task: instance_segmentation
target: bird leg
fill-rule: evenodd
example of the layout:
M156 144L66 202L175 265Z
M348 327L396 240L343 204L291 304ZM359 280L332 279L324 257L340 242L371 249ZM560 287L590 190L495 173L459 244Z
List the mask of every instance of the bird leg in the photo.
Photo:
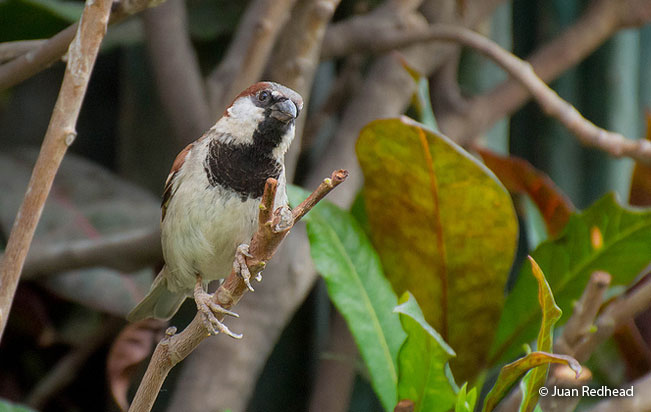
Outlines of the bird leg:
M212 295L206 292L203 288L203 284L201 276L197 276L197 282L194 289L194 299L197 306L197 310L202 314L202 319L204 326L210 334L216 334L220 332L224 333L236 339L241 339L243 334L235 334L216 317L219 315L229 315L237 318L239 315L224 308L214 301L212 299Z
M236 273L240 276L250 291L255 292L250 282L251 276L250 270L246 262L247 257L251 258L252 256L249 252L249 244L240 244L237 248L235 258L233 264L233 268ZM259 283L262 279L261 273L258 273L255 278Z

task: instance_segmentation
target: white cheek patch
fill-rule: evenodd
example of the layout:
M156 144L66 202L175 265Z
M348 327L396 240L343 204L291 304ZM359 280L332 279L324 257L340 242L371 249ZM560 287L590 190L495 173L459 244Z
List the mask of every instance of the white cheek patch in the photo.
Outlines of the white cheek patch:
M249 97L245 97L236 100L231 107L227 108L228 116L223 116L213 128L231 136L233 143L240 144L253 143L253 134L259 123L264 120L264 110L256 106L251 102Z

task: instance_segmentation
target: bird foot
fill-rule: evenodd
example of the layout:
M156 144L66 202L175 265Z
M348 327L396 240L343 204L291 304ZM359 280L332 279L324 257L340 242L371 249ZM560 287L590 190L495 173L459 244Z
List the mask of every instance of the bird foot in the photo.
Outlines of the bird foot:
M238 275L242 278L248 289L252 292L255 292L250 282L251 277L251 273L249 268L246 262L247 257L251 258L252 256L249 252L249 244L240 244L237 248L235 257L233 265L233 268ZM259 282L263 279L260 272L255 276L255 280Z
M204 326L209 333L210 334L214 334L223 333L236 339L242 339L242 334L233 333L230 329L219 320L217 316L222 315L226 315L236 317L240 317L237 313L227 310L211 299L214 296L204 291L201 278L199 276L194 291L194 299L197 306L197 310L201 313Z

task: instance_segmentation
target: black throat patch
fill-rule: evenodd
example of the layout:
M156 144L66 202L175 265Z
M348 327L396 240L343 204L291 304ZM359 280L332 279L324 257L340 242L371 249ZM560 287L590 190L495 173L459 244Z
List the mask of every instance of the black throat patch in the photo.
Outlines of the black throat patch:
M208 155L205 160L204 165L208 180L213 187L218 184L239 194L243 202L250 198L256 199L262 197L266 180L270 177L277 179L282 171L282 165L271 157L271 150L257 143L236 145L228 144L214 140L210 142Z

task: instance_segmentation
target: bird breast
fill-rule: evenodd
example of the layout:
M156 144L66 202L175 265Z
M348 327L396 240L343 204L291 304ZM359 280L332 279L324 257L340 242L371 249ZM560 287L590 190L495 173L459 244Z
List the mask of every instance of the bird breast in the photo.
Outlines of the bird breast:
M173 183L176 187L167 209L165 217L161 225L163 253L169 274L168 285L172 290L191 290L196 282L196 275L200 274L206 281L224 278L230 273L237 246L249 242L257 226L260 198L244 198L240 195L220 185L210 185L201 161L197 159L188 159ZM188 156L199 156L201 147L199 148Z

